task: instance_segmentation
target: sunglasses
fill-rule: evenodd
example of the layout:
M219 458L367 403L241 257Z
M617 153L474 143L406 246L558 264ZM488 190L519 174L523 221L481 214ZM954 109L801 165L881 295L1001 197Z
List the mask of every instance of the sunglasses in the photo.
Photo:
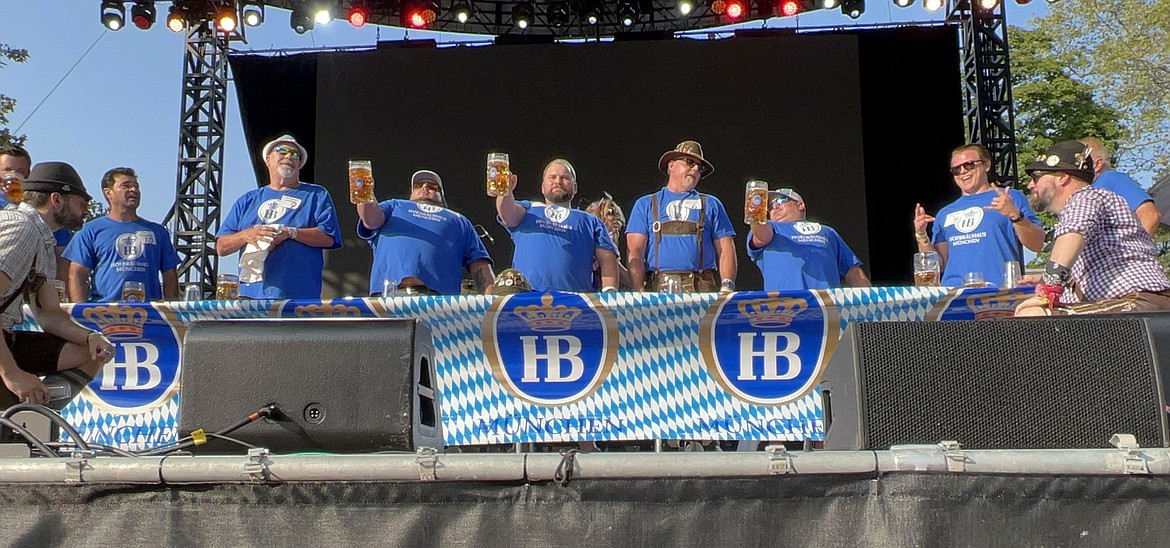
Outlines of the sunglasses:
M280 145L273 148L273 152L275 152L282 155L286 155L298 160L301 159L301 154L298 148L282 145Z
M693 168L700 165L700 162L692 158L686 157L680 157L682 158L677 158L677 160L685 162L688 168Z
M964 172L974 170L977 166L983 162L981 159L976 161L969 161L949 168L950 173L956 176Z
M423 188L436 193L441 193L441 187L437 183L429 181L420 181L412 184L412 188L416 190Z
M770 203L772 207L780 206L785 204L792 200L789 194L793 191L787 188L776 190L778 195L772 199Z

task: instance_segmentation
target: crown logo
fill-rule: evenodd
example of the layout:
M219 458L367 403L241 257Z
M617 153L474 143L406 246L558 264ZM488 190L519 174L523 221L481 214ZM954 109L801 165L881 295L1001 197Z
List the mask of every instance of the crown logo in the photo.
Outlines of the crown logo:
M974 313L976 319L1008 318L1014 316L1014 311L1017 304L1018 300L1010 296L991 294L993 295L974 295L967 298L967 305Z
M528 324L530 329L537 332L557 332L569 330L574 319L581 314L581 310L563 305L552 306L553 296L547 293L541 296L542 306L533 305L522 307L518 307L512 312L518 317Z
M148 315L146 309L127 306L109 305L84 309L83 315L86 319L98 325L100 331L105 335L111 338L139 338L143 336L144 328Z
M359 317L363 314L357 307L339 304L334 305L326 304L315 304L311 305L298 306L294 308L294 314L299 317Z
M759 328L776 328L789 326L794 318L808 308L808 302L804 299L788 297L755 299L741 301L738 305L739 312L748 319L749 325Z

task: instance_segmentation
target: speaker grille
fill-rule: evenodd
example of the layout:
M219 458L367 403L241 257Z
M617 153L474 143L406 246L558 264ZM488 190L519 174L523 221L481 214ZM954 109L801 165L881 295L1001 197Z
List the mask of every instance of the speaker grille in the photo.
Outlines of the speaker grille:
M865 448L882 450L901 443L935 443L942 440L956 440L968 449L1029 448L1109 448L1108 439L1114 433L1133 433L1142 446L1165 446L1160 425L1161 407L1153 360L1141 318L1109 317L925 323L883 322L857 324L863 420L867 420Z

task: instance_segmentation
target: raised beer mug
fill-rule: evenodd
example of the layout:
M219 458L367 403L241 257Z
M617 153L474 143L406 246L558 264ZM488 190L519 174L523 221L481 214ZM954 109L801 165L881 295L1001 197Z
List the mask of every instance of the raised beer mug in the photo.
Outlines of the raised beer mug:
M348 164L350 199L352 204L371 203L375 201L374 194L374 180L372 176L372 162L367 160L350 160Z
M768 219L769 206L768 201L768 185L767 181L753 180L747 182L745 188L744 219L746 225L765 224Z
M487 156L486 179L486 192L489 197L506 196L509 194L509 186L510 172L509 155L506 153L489 153Z

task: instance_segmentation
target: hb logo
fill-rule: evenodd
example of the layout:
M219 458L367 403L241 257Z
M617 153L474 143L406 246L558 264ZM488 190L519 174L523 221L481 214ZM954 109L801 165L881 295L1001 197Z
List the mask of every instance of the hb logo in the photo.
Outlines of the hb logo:
M559 405L581 400L594 392L609 373L616 358L617 338L616 323L610 313L589 294L557 293L525 293L507 296L493 302L481 326L485 354L496 378L513 396L538 405Z
M700 324L700 349L707 368L714 379L735 398L759 405L778 405L795 401L814 389L839 338L840 324L834 306L823 306L818 292L788 293L783 298L777 293L769 293L762 299L759 293L735 293L720 298L712 304Z
M106 364L89 387L94 405L114 413L144 412L164 404L176 394L179 362L179 346L177 336L172 328L152 306L90 305L75 305L72 310L82 323L97 328L115 345L114 358Z

